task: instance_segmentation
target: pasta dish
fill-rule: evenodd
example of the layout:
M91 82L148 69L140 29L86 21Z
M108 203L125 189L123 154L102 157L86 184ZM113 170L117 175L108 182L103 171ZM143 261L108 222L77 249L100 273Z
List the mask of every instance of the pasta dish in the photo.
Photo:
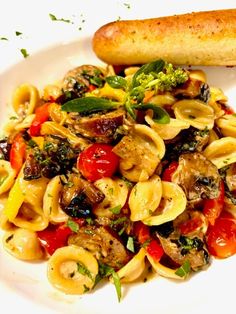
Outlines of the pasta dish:
M41 90L31 84L22 84L15 89L12 96L13 114L4 128L4 136L0 142L0 201L3 207L0 217L0 227L4 231L3 244L6 251L18 259L28 261L47 261L47 277L53 287L67 294L82 294L94 291L101 280L108 279L115 287L118 299L122 299L122 284L146 281L149 272L175 280L185 280L198 271L207 270L213 258L228 258L236 253L236 222L235 218L236 194L236 116L227 103L227 97L219 87L209 86L204 71L175 67L161 59L141 66L109 66L102 68L92 65L82 65L70 70L58 82L47 85Z

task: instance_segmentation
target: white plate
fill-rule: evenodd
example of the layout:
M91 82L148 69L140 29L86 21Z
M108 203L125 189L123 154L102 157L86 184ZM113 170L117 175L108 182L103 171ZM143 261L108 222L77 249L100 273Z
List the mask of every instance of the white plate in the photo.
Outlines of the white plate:
M205 271L197 273L188 281L179 283L158 277L153 280L127 287L123 286L123 300L118 304L114 286L108 283L97 287L94 292L83 296L65 296L51 287L47 280L46 271L46 263L31 263L18 261L3 251L0 246L0 285L1 307L6 309L3 313L11 313L12 308L25 313L68 313L91 314L125 313L129 312L140 314L150 312L164 314L178 314L221 313L228 310L231 314L235 306L235 299L234 285L236 281L236 274L235 270L236 256L223 260L214 260L212 265ZM53 45L12 66L0 74L0 115L2 123L6 115L6 104L10 105L10 98L13 90L19 83L28 82L41 88L46 84L61 78L69 69L85 63L100 64L91 49L91 37L84 37L79 40L64 44ZM223 67L217 68L202 68L207 72L208 82L212 85L222 88L229 98L229 104L234 106L236 97L236 69ZM188 10L191 11L191 5Z

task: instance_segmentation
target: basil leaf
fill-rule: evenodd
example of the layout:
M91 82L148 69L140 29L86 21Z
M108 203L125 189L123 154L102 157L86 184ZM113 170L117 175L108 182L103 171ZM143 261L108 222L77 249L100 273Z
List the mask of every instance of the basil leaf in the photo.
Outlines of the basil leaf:
M68 218L67 225L73 232L77 233L79 230L79 224L72 220L73 219L69 219Z
M106 110L109 110L117 108L120 104L104 98L93 97L91 96L92 97L77 98L69 101L63 104L61 108L62 111L72 112L85 113L89 113Z
M121 299L121 284L120 279L117 273L113 270L111 274L113 279L117 295L118 299L119 303Z
M118 205L112 208L109 208L110 211L114 214L119 214L121 210L122 207L120 206L122 205Z
M94 279L91 273L88 269L83 263L77 262L77 269L79 273L83 275L88 277L89 278L93 281L94 281Z
M191 270L191 266L189 260L186 260L181 267L178 268L175 272L175 274L179 276L180 277L185 277L189 274Z
M127 84L127 82L123 77L119 76L108 76L110 77L106 77L106 82L113 88L117 89L122 88L126 88Z
M161 124L168 124L170 121L170 117L166 110L159 106L151 103L139 103L141 104L134 105L134 108L139 110L143 110L152 109L154 113L154 114L153 118L154 122Z
M136 119L136 115L132 107L132 105L130 99L128 98L125 103L125 105L124 105L127 112L135 121Z
M134 75L132 81L132 88L137 87L139 84L137 80L137 78L140 74L144 73L145 74L149 74L147 73L153 72L157 73L163 70L164 66L165 66L165 62L161 59L154 61L150 63L143 65Z
M127 241L127 245L126 246L128 250L134 253L135 252L134 247L134 241L133 237L129 236Z

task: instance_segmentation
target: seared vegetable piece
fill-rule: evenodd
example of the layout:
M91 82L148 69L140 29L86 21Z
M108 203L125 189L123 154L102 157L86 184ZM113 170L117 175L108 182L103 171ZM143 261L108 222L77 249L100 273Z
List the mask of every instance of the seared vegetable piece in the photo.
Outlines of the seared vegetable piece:
M67 100L69 99L73 99L78 97L82 97L84 93L90 90L90 86L101 87L102 87L105 81L104 76L99 68L96 67L91 65L85 65L77 67L74 69L69 71L65 76L63 80L63 90Z
M71 118L75 132L80 134L85 137L89 138L94 139L98 142L103 143L108 143L112 141L118 127L123 125L125 114L124 110L119 109L108 113L102 114L95 114L89 117L80 117L76 115L71 114L70 118Z
M71 169L76 160L78 152L71 147L67 139L56 136L46 136L44 142L44 147L41 151L37 145L33 147L28 157L27 156L27 161L24 167L24 179L31 180L35 178L38 178L42 175L47 178L51 178L59 174L64 174Z
M217 167L200 153L187 153L181 155L179 159L179 165L177 169L172 177L172 181L180 185L184 190L189 201L195 200L206 199L212 199L217 197L219 193L220 181L221 179Z
M74 217L81 218L85 218L93 216L92 211L92 207L93 205L102 201L104 197L103 193L97 189L94 185L81 178L75 174L69 174L67 183L64 186L62 195L61 196L60 203L62 208L69 216Z
M109 266L114 268L114 270L118 270L128 262L131 256L128 252L125 247L119 239L117 235L112 230L106 227L91 225L80 227L78 233L69 237L68 242L69 245L73 244L79 246L80 246L89 251L95 256L98 261Z
M158 235L158 237L165 252L175 263L181 265L188 260L193 270L196 271L208 265L210 261L209 259L209 255L205 247L202 239L196 237L192 238L183 236L178 236L174 234L168 238L164 238Z
M8 142L7 139L3 139L1 140L0 141L0 159L5 159L3 160L9 161L10 157L10 150L11 146Z
M189 152L202 152L205 146L207 145L209 137L209 130L207 129L202 130L198 130L192 127L189 128L189 129L181 131L176 138L171 141L167 141L166 144L166 159L170 160L177 160L179 156L183 153Z

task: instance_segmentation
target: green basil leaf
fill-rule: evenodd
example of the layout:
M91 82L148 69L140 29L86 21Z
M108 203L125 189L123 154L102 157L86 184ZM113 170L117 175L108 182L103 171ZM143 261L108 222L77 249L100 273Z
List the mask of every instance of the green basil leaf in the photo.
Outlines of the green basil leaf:
M77 262L77 271L81 274L88 277L89 278L93 281L94 281L94 279L91 273L88 269L83 263Z
M79 224L72 220L73 219L69 219L68 218L67 225L73 232L77 233L79 230Z
M134 253L135 252L134 247L134 241L133 237L129 236L127 242L127 246L126 244L127 249Z
M108 209L114 214L120 214L120 213L122 206L121 205L118 205L116 206Z
M116 291L118 299L119 303L121 299L121 284L120 279L117 273L113 270L111 274L112 276Z
M132 107L132 105L129 99L127 99L124 106L125 106L125 108L128 114L135 120L136 120L136 115Z
M157 73L163 70L164 67L166 62L161 59L158 60L154 61L150 63L143 65L134 75L132 81L132 88L137 87L139 84L137 80L136 80L138 76L142 73L147 74L151 72L153 72Z
M123 77L119 76L108 76L110 77L106 77L106 82L113 88L117 89L122 88L126 88L127 84L127 82Z
M186 260L181 267L178 268L175 272L175 274L179 276L180 277L185 277L189 274L191 270L191 266L189 260Z
M93 97L91 96L92 97L77 98L69 101L63 104L61 108L62 111L72 112L85 113L89 113L106 110L117 109L120 104L104 98Z
M161 124L168 124L170 121L170 117L166 110L159 106L151 103L139 103L141 104L134 105L134 108L139 110L143 110L152 109L154 113L154 114L153 118L154 122Z

